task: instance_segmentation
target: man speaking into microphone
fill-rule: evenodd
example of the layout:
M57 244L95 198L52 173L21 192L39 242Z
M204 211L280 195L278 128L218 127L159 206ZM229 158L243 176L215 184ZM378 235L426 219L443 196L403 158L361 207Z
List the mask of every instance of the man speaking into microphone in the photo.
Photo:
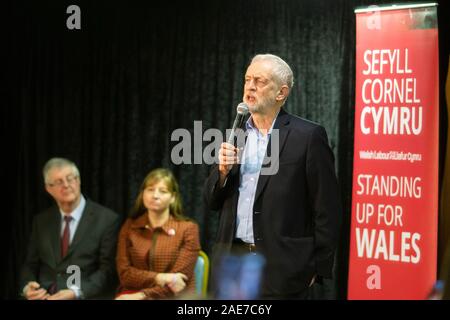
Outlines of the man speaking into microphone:
M283 109L293 85L293 73L288 64L278 56L267 54L254 56L245 74L243 101L248 107L250 115L242 125L247 139L236 139L244 142L242 147L233 145L233 138L220 146L218 164L212 167L210 174L205 183L204 194L209 209L219 211L220 217L217 236L212 259L213 269L224 255L240 253L258 253L264 256L266 261L262 282L261 299L308 299L308 288L323 278L331 278L335 251L341 219L341 207L333 154L329 146L326 131L322 126L288 113Z

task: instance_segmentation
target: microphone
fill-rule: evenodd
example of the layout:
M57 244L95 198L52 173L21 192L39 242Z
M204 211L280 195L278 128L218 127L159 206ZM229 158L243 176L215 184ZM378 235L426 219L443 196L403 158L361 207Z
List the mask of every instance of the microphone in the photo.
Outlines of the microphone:
M236 134L236 129L239 129L242 125L245 117L249 111L248 107L245 103L241 102L237 107L237 112L236 117L234 121L233 126L231 130L230 135L227 142L234 145L234 141Z

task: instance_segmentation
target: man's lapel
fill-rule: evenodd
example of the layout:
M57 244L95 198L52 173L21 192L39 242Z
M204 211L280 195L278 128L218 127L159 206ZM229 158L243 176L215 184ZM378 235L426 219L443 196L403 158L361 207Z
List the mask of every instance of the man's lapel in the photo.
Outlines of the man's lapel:
M53 259L54 267L60 262L61 258L61 215L57 206L55 208L50 216L49 227L49 231L48 235L52 250Z
M266 153L261 170L261 173L259 177L255 195L255 202L261 194L268 181L272 175L271 173L276 174L271 168L278 168L279 164L279 159L284 147L286 141L289 134L289 119L290 115L282 109L281 109L276 120L274 125L273 130L278 129L279 134L278 151L276 155L272 155L272 151L275 152L276 148L273 150L272 146L277 142L271 140L275 136L272 131L267 147Z

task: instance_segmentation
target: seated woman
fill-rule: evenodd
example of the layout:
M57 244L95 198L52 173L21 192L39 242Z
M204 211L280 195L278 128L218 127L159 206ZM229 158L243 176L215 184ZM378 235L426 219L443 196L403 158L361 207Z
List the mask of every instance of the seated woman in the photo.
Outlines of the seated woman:
M166 169L155 169L148 174L144 180L134 206L129 217L121 228L119 237L116 261L120 283L118 299L123 300L158 299L173 298L181 294L195 294L195 288L194 269L200 250L198 226L182 215L182 207L178 184L172 173Z

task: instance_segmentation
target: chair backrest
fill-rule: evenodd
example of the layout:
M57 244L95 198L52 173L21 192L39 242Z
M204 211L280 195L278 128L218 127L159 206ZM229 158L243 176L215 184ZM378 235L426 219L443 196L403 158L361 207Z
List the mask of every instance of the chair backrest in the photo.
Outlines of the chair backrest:
M205 252L201 251L200 250L199 254L195 267L194 271L196 284L196 292L200 298L206 298L207 294L207 290L209 275L209 259Z

